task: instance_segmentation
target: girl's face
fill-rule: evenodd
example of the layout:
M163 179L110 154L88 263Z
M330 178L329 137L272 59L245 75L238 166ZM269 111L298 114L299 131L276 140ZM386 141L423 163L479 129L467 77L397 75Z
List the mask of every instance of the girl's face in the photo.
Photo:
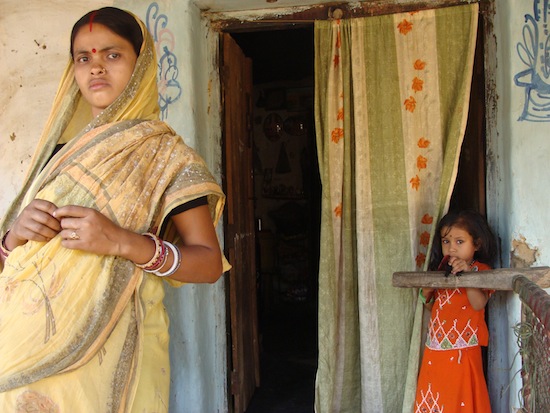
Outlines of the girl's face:
M112 103L124 90L133 72L137 58L136 54L132 45L129 41L113 32L105 26L101 24L94 23L91 31L89 25L81 27L76 36L73 45L73 51L75 70L75 79L84 98L90 103L94 117Z
M474 238L465 230L452 225L451 227L443 227L441 230L441 234L442 252L444 256L456 257L468 262L473 261L475 252L478 250Z

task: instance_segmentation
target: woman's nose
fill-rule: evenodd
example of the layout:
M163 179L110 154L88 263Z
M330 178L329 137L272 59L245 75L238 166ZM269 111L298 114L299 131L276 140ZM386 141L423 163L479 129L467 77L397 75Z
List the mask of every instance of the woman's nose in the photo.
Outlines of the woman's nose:
M104 74L106 73L106 69L101 65L100 64L96 64L92 66L91 73L94 75L99 75Z

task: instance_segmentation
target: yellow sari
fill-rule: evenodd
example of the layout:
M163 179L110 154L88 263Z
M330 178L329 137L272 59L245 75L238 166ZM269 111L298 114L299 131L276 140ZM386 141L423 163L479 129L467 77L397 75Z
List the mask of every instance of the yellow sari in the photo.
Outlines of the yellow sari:
M131 262L114 256L99 256L81 251L64 249L58 236L45 243L30 241L10 253L0 274L0 403L3 411L70 412L167 412L169 391L168 322L162 302L164 292L162 280L139 269ZM45 129L22 191L2 221L2 234L8 229L20 210L35 198L48 200L57 205L80 205L96 209L122 227L138 232L161 232L164 239L175 241L176 234L169 224L169 213L175 208L199 197L207 197L214 226L219 221L225 197L201 158L166 124L158 120L156 84L156 62L152 40L142 22L136 19L141 25L145 40L132 77L125 91L112 105L91 121L70 141L66 137L86 122L90 112L74 83L70 60L54 103L54 108ZM49 162L49 157L56 143L69 141Z

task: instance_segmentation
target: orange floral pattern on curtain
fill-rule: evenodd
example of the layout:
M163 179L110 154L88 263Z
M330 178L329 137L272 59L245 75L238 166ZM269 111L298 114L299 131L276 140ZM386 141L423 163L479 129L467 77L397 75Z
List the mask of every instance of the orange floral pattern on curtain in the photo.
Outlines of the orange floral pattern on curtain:
M365 18L315 22L315 116L321 181L323 185L319 279L319 354L315 388L315 411L321 413L346 412L412 412L421 342L420 325L422 308L413 289L387 289L393 271L413 270L426 265L433 238L433 226L446 206L452 189L468 106L468 79L471 75L478 11L477 5L426 10L416 14L402 13Z
M414 176L410 177L409 182L413 190L418 191L422 184L422 173L428 168L429 158L426 150L430 147L430 141L424 137L420 137L417 142L418 152L416 164L418 171ZM418 57L413 63L413 68L418 74L410 81L412 94L418 94L425 92L424 87L424 81L422 77L422 72L426 69L427 65L426 61ZM417 268L422 268L426 260L426 255L430 240L430 232L426 230L420 232L418 241L420 246L419 252L415 258ZM412 95L404 101L404 107L413 117L417 106L421 103ZM413 24L404 18L397 26L399 33L405 36L414 29ZM434 220L426 213L421 219L421 224L429 228Z
M344 120L345 114L343 104L343 91L340 91L339 97L342 102L342 106L338 108L336 115L336 119L338 126L334 127L331 132L331 142L336 145L340 144L344 137ZM340 63L341 36L340 25L340 20L337 21L338 28L337 33L335 38L333 62L335 69L339 67ZM334 218L342 218L342 202L339 202L333 210Z

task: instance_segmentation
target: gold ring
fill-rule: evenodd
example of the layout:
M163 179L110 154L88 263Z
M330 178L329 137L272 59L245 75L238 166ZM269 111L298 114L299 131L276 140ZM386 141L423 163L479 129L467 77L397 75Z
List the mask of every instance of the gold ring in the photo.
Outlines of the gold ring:
M80 238L78 234L77 235L76 231L73 231L70 235L69 239L70 238L72 240L79 240Z

